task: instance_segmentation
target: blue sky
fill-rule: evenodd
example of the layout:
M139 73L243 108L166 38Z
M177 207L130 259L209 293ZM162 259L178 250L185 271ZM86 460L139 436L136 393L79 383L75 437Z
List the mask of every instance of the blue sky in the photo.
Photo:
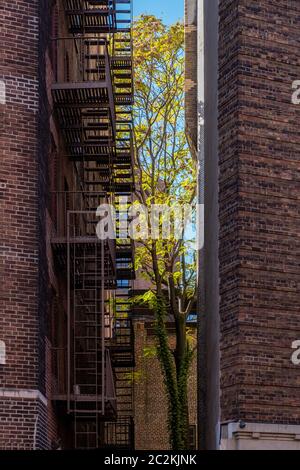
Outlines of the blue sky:
M183 18L184 4L184 0L133 0L133 8L134 16L137 16L143 13L153 14L163 19L165 23L172 23Z

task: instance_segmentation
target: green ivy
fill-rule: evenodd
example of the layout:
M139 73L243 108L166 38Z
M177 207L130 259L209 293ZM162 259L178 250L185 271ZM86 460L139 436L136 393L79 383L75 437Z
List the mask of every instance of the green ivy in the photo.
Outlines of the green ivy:
M167 315L167 310L164 299L157 298L154 306L155 318L155 332L158 342L157 353L163 374L165 387L166 387L168 398L168 425L170 437L170 444L173 450L186 450L188 446L187 438L188 434L188 392L187 388L188 378L188 373L193 357L193 352L189 348L188 343L186 353L181 365L179 374L177 377L173 354L169 347L168 334L165 320Z

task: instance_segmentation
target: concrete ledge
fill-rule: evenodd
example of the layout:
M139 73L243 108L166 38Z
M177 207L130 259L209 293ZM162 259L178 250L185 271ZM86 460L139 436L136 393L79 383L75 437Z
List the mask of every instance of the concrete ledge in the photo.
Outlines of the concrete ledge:
M223 450L300 450L300 425L271 424L259 423L245 423L241 426L239 422L223 423L221 429L221 442L220 449Z
M0 398L10 398L18 400L19 399L34 400L38 400L42 402L46 407L48 403L47 399L40 391L32 389L20 389L4 388L0 388Z

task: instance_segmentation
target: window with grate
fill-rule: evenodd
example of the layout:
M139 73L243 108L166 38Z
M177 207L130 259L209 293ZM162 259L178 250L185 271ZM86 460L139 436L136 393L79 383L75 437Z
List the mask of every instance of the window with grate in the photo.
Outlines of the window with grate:
M196 450L196 425L190 425L189 428L189 449L192 450Z

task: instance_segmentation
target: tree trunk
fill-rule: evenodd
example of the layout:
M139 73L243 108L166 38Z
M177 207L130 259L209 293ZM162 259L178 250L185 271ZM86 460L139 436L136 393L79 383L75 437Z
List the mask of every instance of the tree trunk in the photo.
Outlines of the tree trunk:
M170 442L173 450L177 450L182 449L182 443L181 424L180 420L181 416L176 375L176 369L174 366L174 360L169 348L168 339L168 334L165 322L166 312L165 301L162 296L158 296L155 311L156 324L155 325L156 336L158 340L158 356L163 374L165 387L166 387L168 403L168 425L170 436Z
M158 356L161 366L164 378L164 383L166 388L168 400L168 419L170 438L170 442L173 450L187 450L188 446L188 398L187 385L190 362L189 358L190 354L187 348L185 318L183 315L177 317L176 328L176 335L177 339L174 357L169 348L168 334L165 321L167 313L165 299L161 296L157 296L157 305L155 310L156 324L156 334L158 341Z

